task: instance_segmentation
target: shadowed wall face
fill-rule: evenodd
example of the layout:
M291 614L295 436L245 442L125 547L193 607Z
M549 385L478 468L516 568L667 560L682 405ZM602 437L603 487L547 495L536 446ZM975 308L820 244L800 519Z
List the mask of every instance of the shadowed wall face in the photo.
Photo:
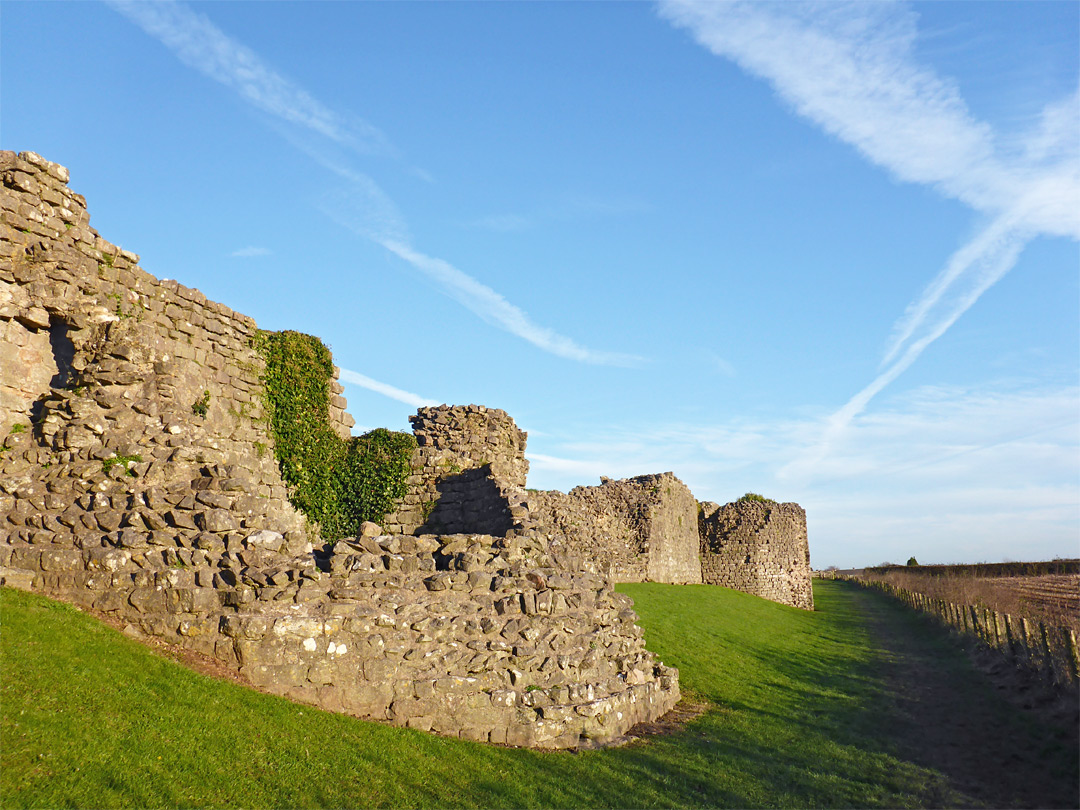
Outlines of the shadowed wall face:
M383 529L389 533L412 534L438 532L447 533L470 532L504 536L521 516L520 503L528 469L525 453L527 434L518 429L512 418L504 411L477 405L459 406L441 405L421 408L410 419L418 446L411 460L413 473L408 480L409 490L392 513L383 518Z
M805 512L798 504L755 501L740 501L722 506L707 502L701 504L699 523L702 572L704 583L724 586L804 609L813 609L810 562Z

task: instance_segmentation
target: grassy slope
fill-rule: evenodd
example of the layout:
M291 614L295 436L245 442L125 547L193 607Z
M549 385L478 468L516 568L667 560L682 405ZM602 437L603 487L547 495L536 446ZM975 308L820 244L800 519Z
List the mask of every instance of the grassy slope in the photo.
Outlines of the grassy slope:
M5 589L0 592L0 803L3 807L218 806L267 807L394 806L566 807L725 806L932 806L967 804L972 799L950 791L941 775L901 759L886 730L890 705L884 691L879 655L856 612L860 595L828 581L815 590L819 610L811 614L709 586L630 585L622 588L636 599L649 647L681 670L684 690L714 705L708 713L676 734L620 749L581 753L510 750L435 737L321 712L200 676L164 660L69 607Z

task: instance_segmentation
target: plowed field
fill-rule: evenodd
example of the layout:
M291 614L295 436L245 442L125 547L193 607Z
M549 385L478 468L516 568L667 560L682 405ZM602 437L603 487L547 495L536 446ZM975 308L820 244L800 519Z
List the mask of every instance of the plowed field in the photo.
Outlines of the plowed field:
M870 579L878 579L909 590L962 605L978 605L1015 616L1021 616L1059 626L1068 626L1080 633L1080 574L1006 577L985 577L941 575L931 575L900 569Z

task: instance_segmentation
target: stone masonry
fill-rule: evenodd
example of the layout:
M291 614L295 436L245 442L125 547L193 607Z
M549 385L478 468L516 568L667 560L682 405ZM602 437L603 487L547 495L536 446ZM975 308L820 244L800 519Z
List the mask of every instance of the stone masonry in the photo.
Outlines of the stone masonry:
M722 506L708 502L702 503L699 522L702 576L705 583L725 586L757 595L778 602L809 610L813 609L809 552L805 512L798 504L755 501L739 501Z
M444 406L422 407L410 420L418 446L411 460L413 475L408 479L409 491L392 514L386 516L382 524L387 532L411 534L425 532L479 532L501 536L515 526L524 513L521 503L528 469L525 453L527 436L504 411L476 405Z
M159 281L137 267L138 257L103 240L90 227L84 199L67 189L67 170L32 153L0 152L0 326L4 338L0 378L0 581L112 614L133 633L163 637L233 665L259 688L336 711L478 740L544 747L568 747L616 740L636 722L656 719L679 700L677 673L646 652L630 601L581 556L523 528L524 438L505 414L473 406L422 411L414 423L422 440L411 508L443 532L413 535L415 518L402 518L396 534L368 533L313 554L318 531L290 506L261 409L261 357L253 350L254 322L175 282ZM331 415L343 436L351 424L336 382ZM477 510L466 494L480 487L500 493ZM450 532L472 522L493 533Z
M619 582L702 583L702 573L699 551L697 502L686 486L671 472L614 481L606 478L600 486L574 488L568 495L557 491L527 493L526 500L528 511L527 526L547 536L552 542L579 552Z
M262 419L260 356L251 348L255 322L175 282L157 280L137 267L138 256L106 242L90 227L84 199L66 188L67 170L30 153L0 152L0 332L5 337L0 347L0 441L7 436L11 450L0 457L5 487L37 476L52 483L49 511L55 511L65 484L78 481L90 491L107 480L125 484L138 502L114 511L125 525L88 527L70 519L47 528L78 543L84 530L116 531L131 527L195 536L205 523L227 524L220 512L227 509L239 524L270 520L299 548L313 537L289 502ZM184 504L183 510L193 514L180 525L145 525L124 513L164 504L164 512L180 508L164 499L199 476L203 466L225 465L232 479L229 504Z

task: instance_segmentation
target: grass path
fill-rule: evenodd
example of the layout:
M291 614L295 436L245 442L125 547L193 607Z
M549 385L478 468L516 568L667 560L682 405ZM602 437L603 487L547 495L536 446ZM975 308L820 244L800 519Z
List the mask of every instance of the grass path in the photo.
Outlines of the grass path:
M1077 717L1049 717L1016 710L1020 700L1007 700L1004 690L1031 686L1016 678L991 679L972 665L972 659L956 655L956 642L934 620L864 590L851 594L881 651L894 722L893 733L905 758L941 772L958 792L994 807L1080 807L1080 772ZM1009 668L990 653L984 657L1002 671Z
M917 660L963 690L973 669L965 656L885 598L831 581L816 585L817 612L799 611L728 590L706 586L630 585L650 648L681 670L684 691L711 706L706 713L676 733L618 749L579 753L511 750L440 738L321 712L188 672L69 607L5 589L0 590L0 807L18 807L902 807L1054 805L1043 797L1065 797L1059 806L1076 806L1076 751L1052 746L1042 753L1047 766L1038 773L1056 785L1040 793L985 792L947 761L936 761L919 748L919 713L896 670ZM1049 733L1013 712L999 696L988 690L971 695L988 724L973 731L1019 741L1022 753ZM1020 759L1017 773L1033 766L1030 758Z

